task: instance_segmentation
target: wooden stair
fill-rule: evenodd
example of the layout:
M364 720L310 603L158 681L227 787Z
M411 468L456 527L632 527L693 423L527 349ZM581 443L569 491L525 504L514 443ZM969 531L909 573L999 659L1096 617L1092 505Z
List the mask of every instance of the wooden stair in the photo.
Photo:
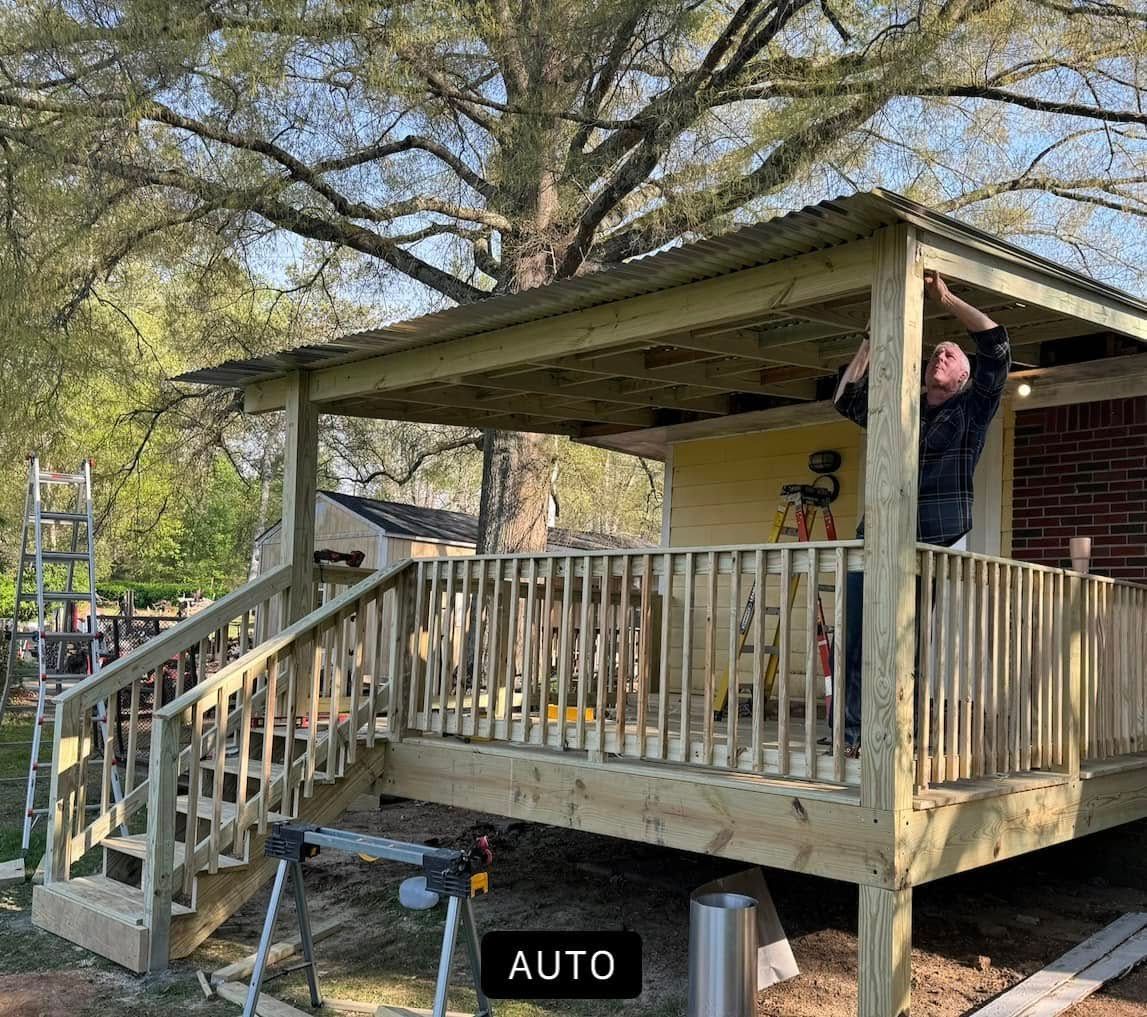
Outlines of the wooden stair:
M104 873L36 886L33 896L33 923L140 974L149 970L149 942L141 880L147 853L147 835L115 835L103 838ZM208 873L206 861L199 864L190 896L175 900L172 905L171 959L187 956L262 886L275 870L275 861L262 856L267 834L259 834L257 824L245 832L242 844L233 844L238 809L234 801L223 800L221 806L220 844L229 852L219 854L216 873ZM380 777L385 749L382 738L371 748L360 731L355 762L334 782L317 772L312 798L301 797L297 815L268 809L268 825L289 820L330 824ZM187 853L185 842L175 841L172 884L179 890L183 884ZM216 806L210 795L199 794L195 810L199 821L211 821ZM277 806L283 767L277 764L272 767L272 805ZM187 828L188 795L179 795L175 810ZM261 760L249 759L250 780L261 782ZM238 773L239 759L227 758L222 769L231 777ZM216 768L215 760L203 760L200 769L209 776Z

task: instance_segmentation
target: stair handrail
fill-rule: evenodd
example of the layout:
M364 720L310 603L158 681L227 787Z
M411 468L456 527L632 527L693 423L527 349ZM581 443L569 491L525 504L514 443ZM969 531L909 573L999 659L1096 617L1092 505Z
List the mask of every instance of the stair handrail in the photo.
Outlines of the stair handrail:
M45 881L50 882L68 879L72 860L123 823L147 802L145 781L136 786L134 780L139 698L134 695L125 765L124 799L116 803L103 802L96 820L86 824L86 764L93 750L89 727L89 714L99 701L113 702L118 693L155 671L161 671L156 690L162 687L162 665L199 645L235 620L270 608L274 598L287 592L290 582L291 567L283 564L230 593L56 697L56 709L49 803L49 828L45 852ZM115 759L115 751L104 751L104 786ZM114 738L114 716L109 710L109 734Z
M127 686L139 673L154 670L180 651L217 631L221 625L289 587L291 570L290 565L281 565L217 600L207 607L183 620L129 653L104 667L99 674L73 686L55 698L58 708L79 700L80 709L92 709L99 701Z
M186 756L190 767L189 790L198 778L199 754L192 751L194 744L181 749L180 724L189 711L197 709L200 745L205 736L201 729L203 714L215 703L215 748L222 746L241 713L246 731L240 731L241 744L245 747L257 698L273 695L280 665L294 649L308 650L307 639L317 642L321 631L337 625L351 613L364 612L372 601L381 605L383 595L392 590L411 564L405 559L366 578L249 651L153 714L152 749L148 781L148 814L147 847L143 870L144 922L149 931L151 970L166 966L169 951L172 896L179 890L174 884L176 812L179 776ZM266 783L240 811L237 807L233 837L240 840L247 810L258 807L261 826L265 824L272 792ZM196 870L199 846L194 837L184 846L185 877ZM285 772L308 764L313 774L314 761L292 755ZM345 723L353 735L363 718L361 705ZM327 743L345 724L336 714L328 725ZM266 672L262 689L252 695L251 675ZM210 852L214 858L220 846L213 818ZM237 709L229 715L228 701L237 694ZM307 670L317 669L317 663L303 662ZM267 712L274 716L273 706L264 711L264 732ZM297 687L300 667L292 675ZM240 761L248 758L244 747L240 752ZM292 780L288 772L283 783Z

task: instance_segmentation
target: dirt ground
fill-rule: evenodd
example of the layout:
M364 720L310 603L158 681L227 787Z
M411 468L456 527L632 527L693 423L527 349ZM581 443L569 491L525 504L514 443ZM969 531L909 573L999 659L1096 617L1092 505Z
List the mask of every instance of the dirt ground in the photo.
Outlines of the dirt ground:
M688 901L691 888L740 866L720 860L500 819L421 803L397 802L376 811L348 812L339 826L407 839L462 846L478 833L491 833L497 853L490 896L475 905L480 929L628 928L641 933L645 957L645 991L638 1000L624 1003L504 1003L495 1008L500 1017L625 1014L637 1017L681 1015L685 1009ZM1147 910L1147 823L1141 823L916 890L914 902L913 1017L957 1017L970 1012L1126 911ZM266 893L249 903L192 956L161 976L135 978L29 926L30 886L0 893L0 1016L120 1014L146 1017L238 1014L237 1006L202 997L193 973L212 970L253 950L266 904ZM327 851L308 865L307 888L315 922L341 917L345 924L318 947L323 988L330 997L423 1006L431 1000L442 911L410 913L397 905L397 884L411 870ZM856 1011L856 890L845 884L769 870L765 873L802 974L761 994L758 1017L852 1017ZM1147 1012L1147 965L1073 1009L1071 1017L1129 1017ZM464 961L459 959L450 1006L463 1011L474 1005ZM302 976L294 973L271 984L273 993L298 1005L306 1002ZM294 938L293 915L285 908L276 939Z

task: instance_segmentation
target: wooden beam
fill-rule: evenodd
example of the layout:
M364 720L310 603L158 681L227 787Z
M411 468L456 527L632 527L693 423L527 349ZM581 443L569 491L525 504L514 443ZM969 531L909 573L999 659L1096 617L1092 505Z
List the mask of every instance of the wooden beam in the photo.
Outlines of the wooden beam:
M859 890L858 949L858 1017L908 1017L911 992L911 947L912 889L890 890L862 885Z
M576 439L581 443L615 450L663 461L670 443L748 433L803 427L843 421L831 402L827 401L808 402L733 415L612 435L581 435Z
M684 366L677 364L657 364L649 352L628 352L620 354L608 354L587 358L567 357L539 365L545 368L645 381L657 384L678 383L725 392L731 391L777 397L794 397L786 386L770 386L739 378L733 382L716 372L716 367L702 364L695 366ZM747 369L760 365L746 364Z
M662 337L687 330L746 322L791 307L863 291L871 281L872 241L864 240L665 290L442 343L438 343L313 371L310 397L322 404L448 378L564 356L571 353L600 351L640 340L659 341ZM245 407L248 412L261 412L281 406L282 390L273 383L257 383L245 389Z
M897 886L916 885L1000 861L1147 817L1147 759L1140 759L1136 768L1113 774L1089 776L1085 763L1082 780L1064 780L1058 784L913 812L908 818L898 850Z
M663 388L646 392L634 390L619 380L597 378L576 380L570 383L545 370L502 377L487 375L472 375L465 379L466 385L503 392L526 393L576 401L587 400L633 406L679 409L692 412L720 415L729 413L730 403L728 397L712 396L707 393L690 396L685 385L674 385L666 379L658 379ZM481 395L481 402L493 401L489 395ZM557 405L552 398L544 401L551 406ZM519 405L520 399L514 398L511 405Z
M395 399L421 405L473 410L486 413L516 413L553 421L573 421L621 423L631 427L645 427L654 424L654 415L646 411L621 408L609 401L599 402L589 395L583 397L573 392L562 397L571 404L563 407L561 400L551 398L531 398L525 395L508 398L504 395L492 395L483 391L479 385L471 385L468 378L465 385L438 384L425 388L403 390L393 394Z
M697 334L674 337L674 344L680 348L736 357L765 364L776 364L814 368L826 370L824 363L816 352L802 349L799 344L767 345L763 343L761 335L744 329L723 335L705 336Z
M1147 355L1135 354L1080 363L1015 372L1009 377L1008 393L1015 396L1016 411L1113 399L1137 398L1147 395ZM1018 387L1025 383L1031 386L1031 395L1022 398L1015 394Z
M865 489L865 586L863 632L862 741L862 802L869 807L899 812L912 807L913 754L912 745L919 409L919 368L921 353L923 274L913 227L900 225L881 234L875 254Z
M287 601L287 615L282 621L285 626L308 614L313 605L313 591L318 442L318 406L309 398L311 375L297 371L291 378L286 403L284 469L282 487L281 562L291 566L291 583Z
M1135 310L1115 297L1098 292L1065 277L1059 278L1031 267L1017 264L987 250L925 232L921 236L924 265L930 269L936 269L948 277L966 282L999 295L1052 310L1105 329L1118 332L1147 342L1147 312Z
M521 414L500 413L493 407L483 415L483 411L466 411L452 412L446 407L435 407L412 403L397 403L387 400L358 399L326 406L324 411L334 415L428 423L477 428L492 428L501 430L576 436L582 432L581 426L568 420L558 421Z
M891 886L884 868L894 834L889 816L860 808L847 794L829 793L798 784L661 764L643 765L634 762L594 764L561 757L431 738L406 738L400 743L388 743L380 790L402 797L473 809L498 815L597 833L851 881Z

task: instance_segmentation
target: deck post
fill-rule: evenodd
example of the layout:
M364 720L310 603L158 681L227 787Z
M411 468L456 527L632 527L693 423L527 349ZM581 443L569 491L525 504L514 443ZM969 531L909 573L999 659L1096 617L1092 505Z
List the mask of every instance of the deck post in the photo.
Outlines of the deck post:
M897 890L861 885L859 889L859 961L858 968L859 998L858 1017L906 1017L910 1006L912 888Z
M286 399L284 467L282 490L281 561L291 566L292 571L283 628L297 621L313 609L315 510L317 481L318 429L318 406L309 399L310 379L306 372L296 372L290 376Z
M896 872L902 871L896 848L903 815L911 812L914 769L913 736L918 449L923 310L923 270L914 227L900 224L877 235L871 306L871 347L865 488L865 584L863 633L861 799L863 807L891 814L889 851ZM896 1017L908 1011L910 988L911 891L860 887L859 942L859 1017Z

